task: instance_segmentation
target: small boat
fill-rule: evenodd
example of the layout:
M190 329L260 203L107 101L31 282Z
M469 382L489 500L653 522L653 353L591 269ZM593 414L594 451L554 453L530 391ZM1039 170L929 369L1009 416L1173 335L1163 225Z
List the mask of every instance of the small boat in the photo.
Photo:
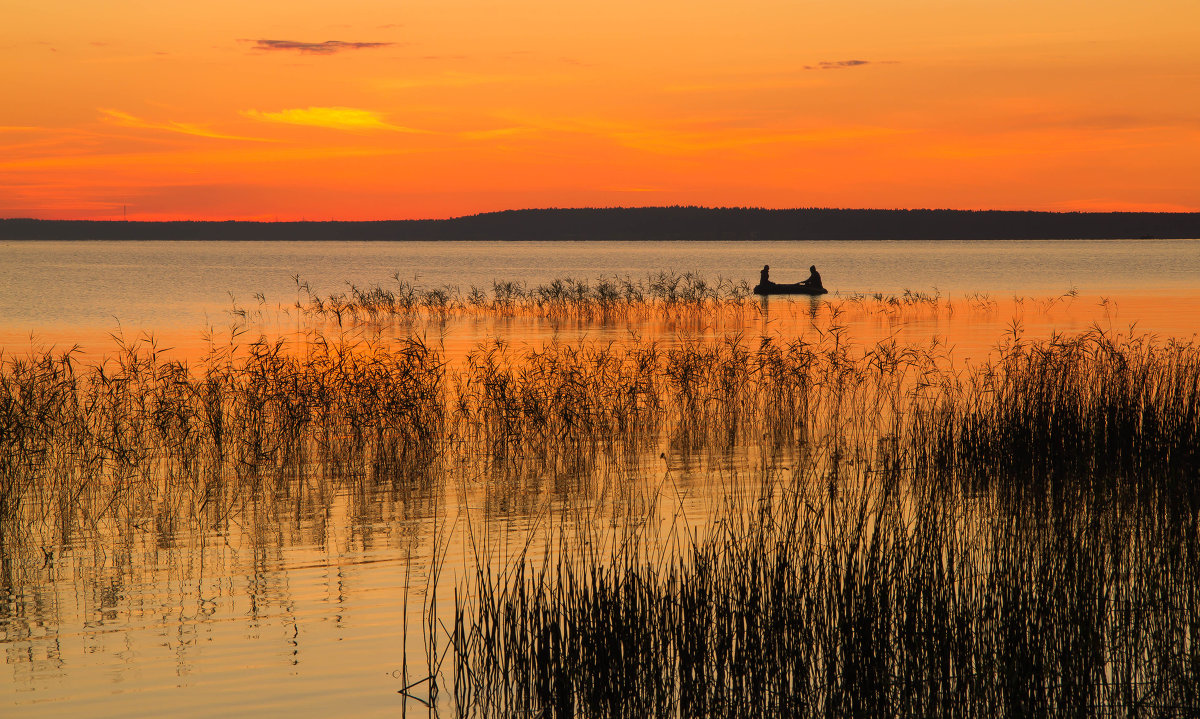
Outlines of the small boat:
M757 295L763 296L774 295L808 295L813 296L827 294L828 290L819 285L815 286L806 284L802 282L787 284L782 284L771 282L766 283L760 283L753 288L753 292Z

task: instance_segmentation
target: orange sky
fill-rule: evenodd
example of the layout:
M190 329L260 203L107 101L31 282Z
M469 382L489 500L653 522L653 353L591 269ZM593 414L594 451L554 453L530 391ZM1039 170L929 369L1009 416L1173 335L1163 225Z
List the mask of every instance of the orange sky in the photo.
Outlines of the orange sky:
M517 207L644 205L919 207L1075 210L1200 210L1200 4L1193 0L946 0L603 2L440 0L252 0L199 2L0 0L0 217L120 218L125 205L130 219L366 219L443 217Z

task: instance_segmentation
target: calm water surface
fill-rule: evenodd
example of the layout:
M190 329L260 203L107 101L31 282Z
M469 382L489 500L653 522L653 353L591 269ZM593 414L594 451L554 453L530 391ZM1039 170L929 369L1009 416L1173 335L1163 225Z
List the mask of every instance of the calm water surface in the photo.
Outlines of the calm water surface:
M415 605L430 580L424 573L437 531L461 539L475 518L487 517L489 530L522 538L547 512L566 511L562 495L483 496L463 486L417 500L382 497L308 497L220 527L188 528L159 517L126 531L84 527L69 544L15 550L0 543L0 644L7 664L0 676L0 702L5 716L209 716L231 713L261 716L396 715L400 710L398 673L405 644L401 618L406 592ZM226 325L232 305L265 307L269 322L290 322L281 311L297 299L297 276L319 294L346 291L348 284L395 286L395 276L427 288L490 289L494 279L536 284L563 277L631 276L636 279L664 270L756 283L759 267L769 263L776 281L801 280L815 263L833 294L817 301L769 301L738 330L770 334L802 332L809 317L841 302L860 337L922 342L938 337L966 358L983 351L1016 321L1033 335L1101 328L1191 338L1200 324L1200 241L1139 241L856 243L112 243L0 243L0 346L9 357L37 346L83 344L90 357L111 349L110 331L134 336L147 331L193 352L205 327ZM657 514L614 499L586 520L611 527L629 516L664 518L681 507L698 514L723 487L703 461L672 456L648 465L641 481L653 489L669 474L675 495ZM487 336L533 344L554 337L723 332L725 327L617 326L461 320L441 329L451 351L463 351ZM889 316L855 311L855 294L900 294L906 289L950 298L957 310ZM474 566L463 542L450 541L443 588ZM996 301L982 309L965 298L979 292Z
M1058 296L1073 289L1085 296L1160 297L1193 296L1200 285L1200 240L1139 240L1135 241L1081 241L737 243L568 243L546 242L500 243L9 242L0 244L0 342L0 346L27 345L30 332L51 341L92 340L113 331L195 332L210 324L221 324L233 302L252 303L257 292L275 303L289 304L297 298L296 276L321 295L346 290L349 284L395 286L394 276L426 288L454 287L466 293L472 286L490 290L493 281L519 281L533 285L564 277L592 279L602 275L641 278L660 271L693 272L710 279L722 277L755 285L760 267L768 263L777 282L803 280L811 263L818 266L830 291L839 295L938 291L948 297L984 292L998 298Z

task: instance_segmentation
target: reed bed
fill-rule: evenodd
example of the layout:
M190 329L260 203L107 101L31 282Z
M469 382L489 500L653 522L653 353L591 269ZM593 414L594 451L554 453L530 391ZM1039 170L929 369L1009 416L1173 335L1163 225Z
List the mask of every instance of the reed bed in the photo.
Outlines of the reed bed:
M661 559L660 549L627 543L611 558L565 547L554 557L519 564L502 573L481 564L475 594L462 598L449 633L448 711L464 716L1192 716L1200 705L1200 652L1195 635L1200 626L1198 529L1195 517L1168 521L1155 510L1082 497L1066 511L1036 501L1020 506L987 500L979 502L944 485L915 491L902 477L876 475L838 490L789 477L777 485L782 495L769 504L730 512L717 532Z
M349 283L345 291L319 294L296 275L297 296L290 310L310 321L318 320L335 323L338 327L366 323L383 323L402 319L462 316L526 317L593 322L660 320L666 318L745 318L761 311L765 300L754 295L748 282L718 277L714 281L694 273L659 272L637 279L627 276L602 276L592 279L563 277L541 284L496 280L489 290L473 286L464 292L459 286L424 288L393 274L394 285L362 287ZM919 316L954 313L954 305L937 291L924 292L905 289L901 294L851 293L837 297L835 302L810 303L809 311L814 314L823 309L859 315ZM974 311L994 309L997 303L987 295L973 294L964 298L963 305ZM1043 309L1063 299L1043 300ZM244 316L246 308L234 308Z
M862 455L874 429L850 419L888 397L899 402L908 374L935 372L936 356L884 346L859 353L832 332L818 341L732 338L667 346L635 338L625 343L557 342L517 351L500 341L482 345L451 366L439 348L416 336L398 340L311 331L300 342L262 337L239 345L237 334L193 364L173 360L150 340L127 343L103 362L85 364L71 350L5 357L0 368L0 516L7 546L33 531L42 546L67 545L73 529L105 520L132 527L161 514L185 525L198 522L200 512L218 512L206 522L237 512L242 505L295 491L342 492L358 487L434 491L451 479L513 488L534 483L596 482L645 476L646 460L665 453L726 455L737 447L753 447L771 454L799 452L823 423L842 424L841 452Z
M561 541L554 553L524 559L500 571L480 561L473 593L462 595L448 637L453 671L446 672L447 708L463 716L1186 716L1200 711L1200 466L1197 462L1200 355L1194 345L1135 338L1120 341L1096 331L1027 345L1011 337L996 362L965 373L911 372L900 404L889 389L851 407L893 414L871 456L844 462L848 426L831 422L819 447L782 472L765 467L736 483L760 489L751 502L730 501L710 526L716 531L661 538L633 532L609 555ZM867 371L890 377L889 353L877 348L847 370L850 380L831 371L846 362L836 356L818 359L833 393L856 392Z
M217 530L235 521L268 521L285 507L318 507L347 496L365 511L382 496L394 504L437 503L439 496L542 497L585 507L608 495L673 485L672 462L703 457L729 473L728 503L678 521L667 537L652 534L633 518L604 542L527 541L554 550L501 565L481 558L476 577L461 587L453 618L427 607L426 700L465 715L813 715L1161 714L1197 708L1200 469L1200 347L1100 331L1024 343L1014 331L990 360L965 368L938 345L853 344L835 306L822 330L799 338L771 334L559 342L528 348L490 340L452 362L436 342L309 328L297 339L232 336L193 364L176 361L149 340L125 343L108 360L87 364L73 350L0 357L0 544L7 587L35 579L14 575L79 535ZM565 282L546 297L520 294L528 312L590 312L592 296ZM672 295L632 296L627 307L658 308ZM915 306L944 307L937 297L914 297ZM684 287L704 307L713 297Z
M711 281L697 274L660 272L641 279L613 276L593 279L559 278L543 284L530 285L522 282L494 281L490 294L481 288L472 287L464 294L459 287L422 288L394 274L394 287L375 286L366 288L349 285L347 291L320 296L297 276L297 298L295 306L303 315L346 323L379 321L422 313L439 315L469 313L485 313L508 315L519 313L545 317L588 319L641 316L653 313L693 310L713 311L748 306L754 299L748 284L721 278Z
M383 344L311 335L298 354L288 352L282 340L216 347L196 366L169 359L150 341L129 343L108 360L88 366L77 363L71 351L7 358L0 373L0 538L7 553L31 545L47 550L71 544L72 533L105 525L120 530L150 526L166 531L191 526L216 527L264 502L285 503L308 495L350 490L365 483L402 492L418 491L439 480L435 469L445 435L446 411L440 355L418 341Z
M949 409L916 429L930 439L912 451L917 473L939 477L951 473L977 490L1046 494L1061 502L1077 502L1078 495L1105 496L1142 502L1160 500L1184 513L1196 513L1200 492L1196 482L1200 456L1197 414L1200 385L1200 358L1193 343L1157 342L1143 335L1118 341L1106 333L1095 331L1030 345L1015 342L1002 349L999 361L974 373Z

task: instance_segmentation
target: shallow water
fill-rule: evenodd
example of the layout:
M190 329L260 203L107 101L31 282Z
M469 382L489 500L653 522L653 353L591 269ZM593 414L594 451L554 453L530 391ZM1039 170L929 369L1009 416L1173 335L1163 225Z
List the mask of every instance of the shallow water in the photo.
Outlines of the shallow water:
M81 525L62 546L0 548L0 641L7 667L0 675L0 703L22 716L208 716L227 712L265 716L394 715L399 712L405 595L416 623L435 535L449 536L441 591L474 570L469 531L493 533L483 544L503 548L552 516L595 527L601 542L609 528L632 522L667 523L682 505L696 522L728 488L728 477L761 461L752 452L719 461L663 450L662 458L646 457L629 496L601 496L570 486L484 492L470 482L427 496L296 494L228 522L193 528L161 515L127 527ZM799 277L816 262L833 294L822 299L757 302L731 322L601 322L461 316L419 326L456 357L488 337L534 347L552 339L609 341L631 336L672 341L724 335L814 336L836 318L857 342L936 343L967 364L979 359L1008 332L1034 338L1092 328L1190 338L1200 326L1200 241L644 244L636 243L361 243L9 243L0 245L0 345L8 356L28 351L31 332L39 345L85 343L88 357L101 357L114 346L106 334L119 329L131 338L148 330L189 357L203 351L202 329L228 323L231 300L263 312L255 328L285 333L296 319L284 311L297 298L296 274L320 293L394 282L393 273L425 287L490 288L493 279L538 284L559 277L634 276L670 269L756 282L758 266L769 262L778 281ZM859 295L899 295L906 289L940 295L937 303L916 303L894 311ZM402 337L413 326L393 322L368 331ZM407 645L423 648L417 627L409 626ZM645 498L657 492L661 503L652 509Z
M764 263L772 266L772 278L780 282L804 279L809 264L816 264L833 296L881 293L892 296L909 290L955 298L982 292L997 299L1057 297L1073 290L1084 296L1148 300L1138 311L1169 310L1169 298L1186 297L1194 304L1200 275L1200 240L1099 241L637 243L565 243L534 241L517 243L41 242L0 242L0 348L27 348L31 332L41 343L102 345L113 331L131 335L148 330L167 340L192 342L205 327L226 325L232 305L253 306L259 293L273 306L289 306L299 298L296 277L320 295L347 290L349 284L395 286L395 276L424 288L490 289L494 281L516 281L534 285L565 277L591 280L603 275L640 279L654 272L694 272L713 281L719 277L754 285ZM1153 324L1161 318L1140 314L1136 319Z

